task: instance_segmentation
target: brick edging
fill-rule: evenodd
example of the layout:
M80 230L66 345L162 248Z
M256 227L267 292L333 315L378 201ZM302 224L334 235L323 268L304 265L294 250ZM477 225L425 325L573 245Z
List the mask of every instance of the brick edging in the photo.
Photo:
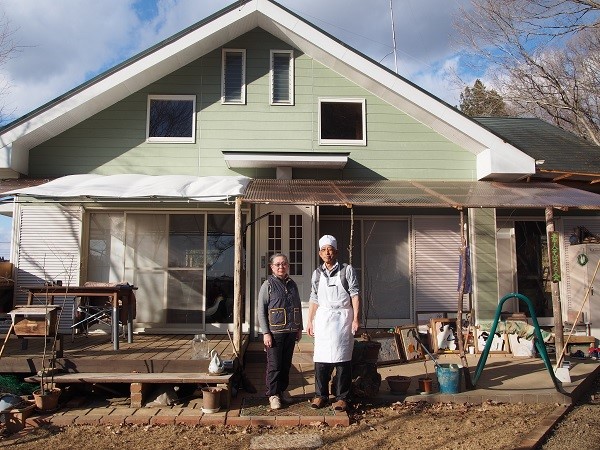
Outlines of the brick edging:
M574 405L572 404L567 404L563 405L560 405L545 418L542 421L536 428L524 436L518 445L513 450L533 450L537 448L555 426L567 413L573 409Z

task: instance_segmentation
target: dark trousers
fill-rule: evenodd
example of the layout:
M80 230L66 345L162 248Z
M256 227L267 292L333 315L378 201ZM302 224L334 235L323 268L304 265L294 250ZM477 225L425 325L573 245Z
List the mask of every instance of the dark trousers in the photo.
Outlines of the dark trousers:
M329 384L334 368L336 373L333 383L333 389L336 400L350 401L350 397L352 380L352 366L351 361L337 363L329 363L315 362L315 392L316 396L329 400Z
M273 345L271 348L266 348L267 357L266 378L266 396L277 395L286 390L289 384L289 376L296 340L297 332L291 333L272 333Z

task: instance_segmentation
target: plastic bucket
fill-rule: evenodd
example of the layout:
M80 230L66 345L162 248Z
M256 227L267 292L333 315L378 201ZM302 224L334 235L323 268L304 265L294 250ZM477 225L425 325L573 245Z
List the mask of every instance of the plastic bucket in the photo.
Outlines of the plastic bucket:
M460 392L460 377L462 366L457 364L438 364L436 367L436 373L438 380L440 391L440 393L454 394Z

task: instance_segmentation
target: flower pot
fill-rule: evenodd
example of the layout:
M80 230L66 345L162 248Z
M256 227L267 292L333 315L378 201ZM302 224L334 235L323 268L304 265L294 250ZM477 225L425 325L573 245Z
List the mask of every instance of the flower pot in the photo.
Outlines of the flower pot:
M45 388L43 395L41 389L33 392L34 401L36 408L40 411L48 412L56 410L58 406L58 401L61 393L61 389L57 388Z
M399 375L389 376L385 378L390 388L391 394L405 394L408 390L411 383L411 378L409 377Z
M424 377L418 379L419 389L420 390L422 394L429 394L433 392L433 380L430 378L424 378Z
M202 389L202 396L203 400L202 407L202 411L205 413L217 413L220 409L222 388L216 387L206 387Z

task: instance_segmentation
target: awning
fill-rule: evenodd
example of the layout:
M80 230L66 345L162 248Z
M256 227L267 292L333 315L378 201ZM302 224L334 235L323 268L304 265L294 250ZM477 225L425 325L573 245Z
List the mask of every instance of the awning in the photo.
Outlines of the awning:
M203 202L210 202L230 200L244 193L247 186L251 179L243 176L209 176L203 177L176 175L155 176L134 174L106 175L85 174L65 176L37 186L23 188L2 193L5 195L24 195L39 198L108 198L115 199L170 198L192 200Z
M372 206L477 208L478 207L501 208L543 208L550 207L600 210L600 195L593 193L553 183L507 183L480 181L391 181L387 180L373 181L338 180L285 180L261 179L251 182L242 198L245 203L271 203L278 204Z

